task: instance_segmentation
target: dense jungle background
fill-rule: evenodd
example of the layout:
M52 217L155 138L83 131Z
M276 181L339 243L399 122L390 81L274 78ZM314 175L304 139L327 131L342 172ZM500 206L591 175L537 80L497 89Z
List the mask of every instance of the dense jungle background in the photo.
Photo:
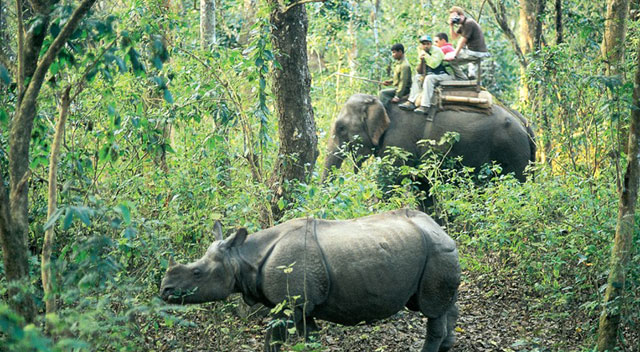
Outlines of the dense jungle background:
M624 172L638 157L628 143L634 112L634 76L639 68L640 4L637 0L582 1L576 0L394 0L339 0L291 2L243 0L0 1L0 231L4 261L0 265L0 351L256 351L262 349L263 331L269 320L262 311L244 306L238 296L223 302L184 307L167 305L158 298L158 289L170 257L184 263L201 257L213 239L213 223L220 219L226 234L245 226L250 233L296 217L346 219L404 207L416 208L427 196L436 201L426 212L438 218L459 247L463 272L455 351L602 351L600 322L612 267L612 249L617 230L621 190L629 188ZM325 183L320 180L331 124L350 95L358 93L376 94L382 87L374 82L390 78L390 45L402 42L414 68L419 35L448 32L448 7L460 5L482 26L492 57L484 61L484 85L498 100L522 113L534 125L539 153L525 184L489 165L476 173L466 168L443 168L444 155L431 153L419 167L391 168L391 158L372 158L354 174L355 160L349 160ZM320 340L307 343L293 336L285 348L296 351L419 351L424 338L426 319L407 310L377 324L346 327L321 321ZM640 234L633 197L623 279L613 285L622 295L614 299L618 319L612 350L640 352ZM306 23L306 60L311 77L309 98L287 106L278 72L305 72L306 67L281 59L278 27ZM301 132L287 133L285 112L311 123L308 131L317 138L302 177L282 177L285 168L299 160L282 157L284 142ZM415 180L424 177L433 184L429 194L420 194ZM401 176L400 184L387 183L390 174ZM291 45L304 45L299 36Z

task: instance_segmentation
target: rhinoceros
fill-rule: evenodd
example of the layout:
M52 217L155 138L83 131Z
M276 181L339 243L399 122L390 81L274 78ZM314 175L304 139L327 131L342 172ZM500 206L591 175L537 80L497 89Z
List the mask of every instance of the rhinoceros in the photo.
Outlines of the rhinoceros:
M262 303L270 308L292 297L301 297L295 302L294 319L299 334L306 337L317 330L314 317L345 325L354 325L360 322L370 322L391 316L405 307L415 311L420 311L428 318L426 338L422 352L448 351L455 341L454 328L458 314L456 303L460 274L458 255L455 243L431 217L419 211L402 209L350 220L334 221L305 218L295 219L250 235L243 227L223 241L219 222L215 226L216 239L201 259L185 265L171 261L161 285L160 293L164 300L171 303L200 303L224 299L233 293L240 292L247 304ZM286 326L270 323L265 340L265 351L279 351L279 345L286 333Z

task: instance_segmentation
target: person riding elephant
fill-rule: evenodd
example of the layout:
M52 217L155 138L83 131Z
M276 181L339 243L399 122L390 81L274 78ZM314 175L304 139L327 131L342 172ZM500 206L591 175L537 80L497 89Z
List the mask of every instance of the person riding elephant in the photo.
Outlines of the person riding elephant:
M419 141L424 139L438 140L447 132L458 132L459 140L452 145L449 156L453 157L462 156L462 164L479 170L482 165L493 162L499 163L504 173L513 173L518 180L525 182L525 167L535 160L535 136L523 116L494 104L489 115L478 112L445 110L437 112L436 118L431 121L424 115L402 110L392 104L387 111L375 96L364 94L355 94L348 99L332 126L323 175L324 180L333 167L339 168L344 160L344 150L351 153L364 157L374 154L381 157L392 147L399 147L411 153L416 161L430 148ZM360 164L364 158L357 158Z
M409 93L411 85L411 68L405 56L405 50L403 45L399 43L392 45L391 50L392 56L395 61L393 68L393 79L383 81L382 84L386 86L393 86L396 88L390 88L379 91L379 97L385 106L390 102L393 103L397 103L405 96Z
M421 46L418 56L420 63L420 67L425 75L421 80L416 76L416 82L412 83L410 94L407 102L399 105L402 110L412 110L419 113L428 114L430 110L435 87L440 81L453 79L447 72L443 64L444 54L442 50L438 47L433 45L432 37L428 35L425 35L420 38ZM420 101L416 101L419 95L421 97Z

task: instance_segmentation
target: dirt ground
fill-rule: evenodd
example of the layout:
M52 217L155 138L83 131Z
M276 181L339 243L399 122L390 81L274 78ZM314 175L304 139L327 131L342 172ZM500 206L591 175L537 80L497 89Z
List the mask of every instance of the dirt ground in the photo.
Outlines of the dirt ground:
M460 287L459 298L460 316L456 328L457 342L451 351L577 351L597 323L573 313L543 319L545 307L538 304L536 299L527 295L527 288L518 286L517 280L511 280L507 283L488 280L482 276L472 276L463 272L463 282ZM264 330L269 321L268 317L257 317L241 318L237 312L227 311L219 303L215 307L204 305L183 317L196 325L177 328L160 327L157 336L148 336L146 349L160 351L224 351L253 352L262 350ZM426 319L420 314L405 309L391 317L373 324L348 327L322 321L318 321L321 328L320 341L325 351L371 352L376 351L420 351L426 332Z

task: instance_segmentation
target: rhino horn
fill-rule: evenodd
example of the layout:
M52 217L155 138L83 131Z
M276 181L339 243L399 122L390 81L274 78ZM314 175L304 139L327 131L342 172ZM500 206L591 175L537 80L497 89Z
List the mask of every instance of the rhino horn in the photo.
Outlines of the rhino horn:
M172 256L169 259L169 269L177 265L177 264Z
M222 227L220 221L216 220L215 224L214 225L213 232L215 239L219 241L223 240L222 233Z

